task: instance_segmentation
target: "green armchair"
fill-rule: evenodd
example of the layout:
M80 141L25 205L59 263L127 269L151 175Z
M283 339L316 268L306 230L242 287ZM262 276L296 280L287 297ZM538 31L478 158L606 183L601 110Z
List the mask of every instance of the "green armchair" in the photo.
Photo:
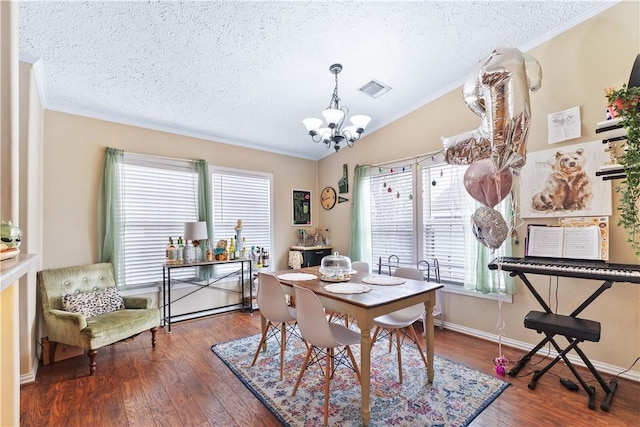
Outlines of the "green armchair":
M90 360L90 375L95 375L97 349L135 336L149 329L152 336L152 347L156 346L156 334L160 321L159 309L151 307L151 299L140 297L120 297L117 293L112 266L109 262L88 265L44 270L37 273L45 322L51 344L50 353L52 363L57 342L86 349Z

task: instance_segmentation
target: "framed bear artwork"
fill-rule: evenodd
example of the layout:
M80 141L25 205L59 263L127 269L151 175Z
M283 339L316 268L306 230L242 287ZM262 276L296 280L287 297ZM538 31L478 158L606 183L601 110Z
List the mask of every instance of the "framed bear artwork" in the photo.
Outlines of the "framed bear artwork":
M520 213L522 218L566 217L579 216L611 216L612 210L611 181L605 181L595 175L596 171L607 161L608 157L603 148L601 140L528 153L526 163L520 172Z

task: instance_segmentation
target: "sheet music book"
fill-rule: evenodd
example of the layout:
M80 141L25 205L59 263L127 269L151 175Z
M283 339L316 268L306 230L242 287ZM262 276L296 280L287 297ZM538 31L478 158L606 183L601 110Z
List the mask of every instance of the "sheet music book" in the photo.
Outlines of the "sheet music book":
M571 227L551 226L529 225L527 233L526 256L599 260L601 259L601 247L599 226L594 225L579 227Z
M583 227L593 225L598 226L600 231L601 254L599 259L604 260L609 260L609 219L606 215L601 217L576 217L558 218L558 225L568 227Z

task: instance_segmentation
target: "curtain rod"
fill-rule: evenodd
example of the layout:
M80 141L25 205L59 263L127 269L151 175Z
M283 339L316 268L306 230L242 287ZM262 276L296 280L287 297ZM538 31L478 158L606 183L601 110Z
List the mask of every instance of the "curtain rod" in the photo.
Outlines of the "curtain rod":
M159 156L161 155L146 154L122 150L124 154L126 154L136 156L140 156L149 157L161 160L182 161L188 161L197 160L199 159L194 159L177 157Z
M385 165L403 162L414 159L417 163L418 158L425 157L425 158L434 156L441 153L445 150L441 150L425 153L420 154L391 161L387 161L374 164L370 165L372 167L377 167Z

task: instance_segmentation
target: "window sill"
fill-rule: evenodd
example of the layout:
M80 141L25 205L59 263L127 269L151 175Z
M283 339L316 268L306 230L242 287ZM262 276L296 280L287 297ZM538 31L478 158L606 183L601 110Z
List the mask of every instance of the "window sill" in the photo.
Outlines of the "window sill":
M484 299L496 300L500 299L506 303L512 303L512 295L507 295L501 294L500 296L494 293L490 293L486 294L474 291L466 290L460 286L450 285L445 284L442 290L443 292L462 295L472 297Z

